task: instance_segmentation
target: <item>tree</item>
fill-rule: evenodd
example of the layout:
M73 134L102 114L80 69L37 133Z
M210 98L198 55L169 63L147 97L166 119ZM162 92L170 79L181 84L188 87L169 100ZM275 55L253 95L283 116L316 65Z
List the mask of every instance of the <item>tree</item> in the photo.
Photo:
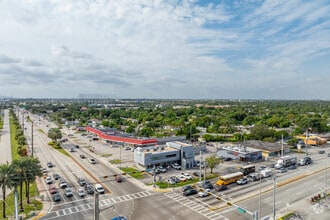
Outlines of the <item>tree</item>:
M14 171L13 176L15 179L15 183L19 186L20 194L19 192L20 200L19 206L20 204L20 210L24 210L23 205L23 184L26 180L27 182L27 177L28 171L29 161L27 157L21 157L23 158L15 159L12 163L12 164Z
M3 219L6 218L6 204L5 206L6 200L6 189L7 187L10 188L14 185L13 183L12 174L13 172L12 165L11 165L7 163L5 164L1 164L0 167L0 186L2 190L3 197L2 199L2 203L3 211L2 209L3 215L2 213Z
M211 173L213 173L213 169L218 165L223 162L222 159L219 158L214 155L211 156L205 159L211 171Z
M26 174L25 185L26 193L25 197L27 198L27 203L30 203L30 195L29 197L30 191L30 183L35 182L36 175L37 176L42 177L41 167L39 159L31 157L26 157L27 159L26 164L27 162L27 169L28 167Z
M61 138L62 138L62 134L60 130L61 129L56 128L53 128L49 129L48 133L48 137L52 139L56 144L57 142L57 140Z

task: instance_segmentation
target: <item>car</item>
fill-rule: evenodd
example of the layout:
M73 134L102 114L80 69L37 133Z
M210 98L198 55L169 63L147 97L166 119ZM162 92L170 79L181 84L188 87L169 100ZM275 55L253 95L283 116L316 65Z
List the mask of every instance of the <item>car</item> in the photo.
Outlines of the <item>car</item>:
M160 174L160 171L155 167L152 168L147 171L148 172L153 175L158 174Z
M185 196L188 196L197 194L198 193L197 190L193 189L189 189L183 192L184 197Z
M96 160L93 158L89 158L89 162L92 164L96 164Z
M279 173L283 173L287 172L287 169L285 167L281 167L279 170Z
M171 179L177 183L181 182L179 181L181 180L176 177L176 176L170 176L169 179Z
M61 197L59 193L55 193L53 196L53 201L56 202L60 202L61 201Z
M226 185L216 185L215 187L215 191L219 191L217 192L222 191L229 189L228 188L228 186Z
M86 157L86 156L82 154L81 153L80 158L85 159Z
M78 177L78 184L81 186L83 186L88 183L86 181L84 178L80 177L79 179Z
M45 181L46 181L47 184L52 184L53 182L52 178L50 177L52 176L47 176Z
M319 150L319 154L324 154L326 152L323 150Z
M181 173L181 175L183 175L187 180L191 180L192 178L192 176L190 174L186 173Z
M71 152L75 152L75 149L74 148L70 148L69 152L70 151Z
M53 166L52 162L47 162L47 166L48 168L52 168Z
M265 170L266 168L266 166L263 166L263 165L259 167L258 170L259 171Z
M330 153L329 154L328 152L327 157L330 157Z
M75 148L80 148L80 146L79 145L75 145Z
M61 178L59 174L56 173L54 174L53 175L54 180L59 180Z
M102 185L100 184L95 184L95 188L96 192L101 193L99 194L104 194L105 191Z
M52 194L54 194L58 192L55 186L52 186L49 188L49 192Z
M175 185L176 183L175 179L171 178L167 179L167 182L172 185Z
M172 163L171 166L175 169L180 170L181 168L181 166L177 163Z
M115 178L116 182L121 183L123 180L121 175L119 175L115 176Z
M211 190L208 189L198 192L198 196L201 197L206 197L210 195L210 191Z
M159 166L158 165L157 170L162 173L166 173L167 172L166 168L162 167L163 166Z
M64 189L66 197L72 197L73 196L73 192L72 192L71 188L67 187Z
M242 178L236 181L237 186L238 185L244 185L248 183L248 182L247 178Z
M210 190L214 188L213 184L209 183L206 183L202 185L202 188L206 189L210 189Z
M46 173L47 175L48 171L46 168L42 168L41 171L41 173L45 175Z
M198 186L201 187L206 184L210 184L212 183L208 180L203 180L205 181L198 182Z
M290 170L292 170L297 168L295 164L291 165L287 168Z
M78 187L77 192L80 197L84 197L86 194L85 190L83 188L79 188Z
M63 179L60 183L60 188L67 188L68 186L67 182L64 180Z
M187 190L194 189L191 185L185 185L184 187L183 185L183 189L182 187L183 192Z
M89 184L86 184L85 187L86 193L89 194L94 194L95 192L93 186Z
M275 164L273 163L269 165L269 168L275 168Z
M186 177L183 175L178 175L177 178L181 181L186 181Z
M121 216L117 216L115 217L110 219L113 220L127 220L125 217Z
M131 147L126 147L125 150L129 151L130 149L131 151Z
M197 177L201 176L202 178L204 176L203 172L202 172L197 171L193 172L193 175Z

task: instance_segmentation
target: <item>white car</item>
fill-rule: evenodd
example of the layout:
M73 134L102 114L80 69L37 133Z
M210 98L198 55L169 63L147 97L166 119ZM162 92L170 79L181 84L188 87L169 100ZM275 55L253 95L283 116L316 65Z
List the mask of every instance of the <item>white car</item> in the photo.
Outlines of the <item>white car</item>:
M181 181L186 181L187 178L183 175L180 175L176 177Z
M47 176L46 181L47 184L52 184L53 182L52 178L50 177L52 176Z
M65 187L65 193L66 197L72 197L73 196L73 192L72 192L71 188L67 187L66 189Z
M80 197L84 197L86 194L84 190L85 189L79 188L78 188L77 192Z
M186 173L182 173L182 174L186 179L191 180L192 178L192 176L190 174Z
M210 189L205 189L207 190L202 191L201 190L198 194L199 197L205 197L209 196Z
M172 163L171 165L173 168L178 170L182 168L181 167L178 163Z
M95 184L95 189L98 193L103 194L104 194L105 191L102 185L100 184Z
M96 164L96 160L93 158L89 158L89 162L92 164Z

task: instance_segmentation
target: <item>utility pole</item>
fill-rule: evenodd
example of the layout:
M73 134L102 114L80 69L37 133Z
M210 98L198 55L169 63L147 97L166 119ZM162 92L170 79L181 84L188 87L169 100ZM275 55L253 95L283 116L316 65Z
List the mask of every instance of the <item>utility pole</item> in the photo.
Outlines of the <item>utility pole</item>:
M259 172L259 201L258 212L257 212L260 216L261 218L261 178L262 180L261 176L261 172ZM258 216L257 219L258 220Z
M201 182L201 174L202 176L201 170L202 156L202 152L200 149L200 157L199 170L199 182Z
M18 220L18 193L16 188L15 186L14 195L14 209L15 213L14 211L15 215L15 220Z
M306 130L306 141L305 145L306 151L306 155L308 155L308 148L307 150L308 146L308 127Z
M284 151L283 146L283 135L282 133L282 137L281 148L281 157L283 157L284 156L283 151Z
M326 188L326 173L327 175L326 171L327 173L326 168L326 161L327 157L325 153L324 156L324 195L326 196L327 195Z
M94 204L94 220L99 220L100 209L99 208L99 194L100 193L96 192L95 193L94 199L95 197Z
M273 219L276 220L276 209L275 200L276 186L276 176L274 176L273 179L273 185L274 183L273 188Z
M33 139L33 121L32 119L31 128L31 143L32 157L34 157L34 152Z

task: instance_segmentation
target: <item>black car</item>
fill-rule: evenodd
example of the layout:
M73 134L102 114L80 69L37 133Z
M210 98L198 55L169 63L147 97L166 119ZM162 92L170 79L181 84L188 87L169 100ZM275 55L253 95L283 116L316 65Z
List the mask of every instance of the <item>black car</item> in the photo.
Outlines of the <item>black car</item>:
M191 185L187 185L182 188L183 190L183 192L189 190L194 189Z
M287 168L290 170L296 169L297 168L296 165L291 165Z
M204 176L203 172L195 171L197 172L193 172L193 174L194 176L199 177L201 174L201 177L205 177Z
M53 166L52 162L47 162L47 164L48 168L52 168Z
M54 175L53 173L53 177L55 180L59 180L61 178L59 174L55 173Z
M210 183L204 183L202 186L203 189L210 189L210 190L214 188L214 186Z
M85 159L86 157L86 156L82 154L81 153L80 158Z
M85 189L87 193L88 194L94 194L95 193L94 188L92 185L87 184L85 185Z
M193 195L198 193L197 190L193 189L189 189L183 192L184 197L185 196Z
M60 202L61 201L61 197L59 193L57 193L53 195L53 201L56 202Z
M227 185L216 185L215 187L215 191L223 191L228 189Z
M320 150L319 153L320 154L324 154L326 152L324 150Z

